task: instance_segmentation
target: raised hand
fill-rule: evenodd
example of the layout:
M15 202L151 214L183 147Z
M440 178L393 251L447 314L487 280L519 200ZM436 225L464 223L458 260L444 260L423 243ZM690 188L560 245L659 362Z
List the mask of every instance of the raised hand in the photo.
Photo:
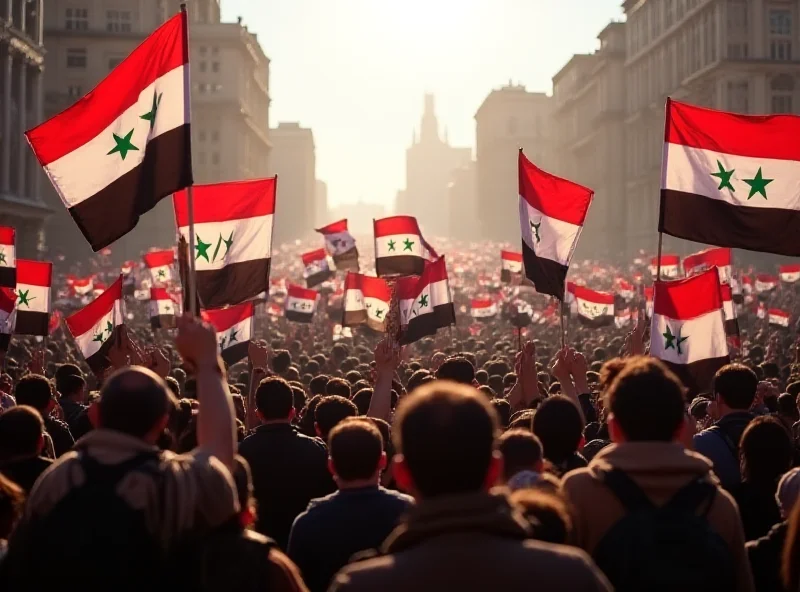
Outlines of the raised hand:
M215 330L211 326L190 314L187 313L177 319L178 329L178 334L176 338L176 346L184 361L197 372L202 368L220 368L218 353L218 344Z
M262 341L251 341L248 346L248 353L251 364L254 369L260 369L266 371L269 367L271 353L266 344Z

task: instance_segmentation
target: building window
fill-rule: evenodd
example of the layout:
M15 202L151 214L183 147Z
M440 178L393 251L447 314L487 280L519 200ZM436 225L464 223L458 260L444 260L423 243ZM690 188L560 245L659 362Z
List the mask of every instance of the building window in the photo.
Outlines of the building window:
M112 32L132 32L132 24L131 11L127 10L107 10L106 17L107 22L106 27L107 31Z
M792 58L792 45L791 40L785 39L773 39L770 43L770 55L772 60L781 61L790 61Z
M207 86L209 86L205 83L200 83L197 85L198 91L202 94L204 94L207 90Z
M217 56L219 53L219 48L217 47L213 47L211 51L211 55L213 56Z
M201 61L199 65L199 70L201 73L205 73L207 69L207 65L205 61Z
M66 8L65 13L65 30L83 31L88 30L88 8Z
M211 161L212 165L219 165L220 161L219 153L217 152L213 152L211 156Z
M67 65L68 68L86 68L87 64L87 52L86 48L68 48L66 53Z
M198 135L200 143L201 142L205 142L206 140L206 132L204 131L200 131Z
M790 10L786 9L774 9L769 11L770 39L770 56L772 60L781 61L790 61L792 58L792 15Z
M771 97L771 113L793 113L793 107L794 80L790 75L784 74L775 77L770 81Z
M199 152L197 156L198 156L197 161L198 159L198 165L204 166L206 163L206 153L202 152Z

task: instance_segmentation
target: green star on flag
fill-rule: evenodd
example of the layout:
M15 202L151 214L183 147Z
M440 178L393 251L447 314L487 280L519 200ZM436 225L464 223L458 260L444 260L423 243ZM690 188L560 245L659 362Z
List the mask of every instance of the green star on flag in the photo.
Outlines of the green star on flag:
M672 334L671 328L667 326L666 332L662 334L665 340L664 350L672 348L677 350L678 355L682 355L683 353L681 345L689 338L687 337L681 337L681 329L679 328L676 334Z
M198 234L197 239L198 243L195 248L197 249L196 260L202 257L208 262L211 263L208 254L208 250L211 246L211 243L204 243Z
M762 175L762 168L759 167L758 171L753 179L743 179L743 181L749 185L751 189L747 199L749 200L757 194L761 194L765 200L767 199L766 186L775 179L765 179Z
M422 295L419 302L420 307L424 307L423 308L428 306L428 295Z
M390 240L388 243L388 248L389 252L394 251L396 250L395 245L396 247L396 243L394 240Z
M226 241L223 237L223 241L226 247L226 251L225 254L226 256L233 242L233 232L232 230L227 240Z
M19 303L20 306L24 304L30 308L30 301L36 298L29 295L30 290L20 290L18 293Z
M235 342L233 341L238 341L237 334L238 336L238 332L235 328L235 327L231 329L231 333L228 340L229 344Z
M403 251L407 251L405 250L411 251L414 244L415 243L408 238L404 240L404 247Z
M220 341L220 348L223 349L225 348L225 344L227 340L228 339L224 336L223 335Z
M718 188L720 190L727 188L732 192L735 192L735 189L731 183L731 179L736 169L732 169L727 172L722 164L718 159L717 163L718 167L718 172L714 173L710 173L710 175L719 178L720 182Z
M114 327L114 325L109 321L107 321L106 327L105 331L108 332L109 336L112 334Z
M154 91L152 108L150 112L140 116L140 119L144 120L149 121L150 125L150 130L153 130L157 114L158 109L160 104L163 93L157 93Z
M131 139L135 130L132 129L124 138L112 133L116 145L112 150L107 153L107 155L111 155L115 153L119 153L123 161L124 161L129 151L137 151L140 149L131 143Z
M5 255L4 251L0 250L0 264L6 265L7 263L6 258L6 253Z
M166 277L166 273L164 269L160 269L157 274L158 278L164 278Z
M382 309L378 309L375 313L375 316L380 320L384 312Z
M537 224L530 220L530 224L535 238L537 243L541 242L539 231L541 225L541 221Z
M93 339L91 340L94 342L103 342L104 340L103 333L101 332L99 333L94 335Z

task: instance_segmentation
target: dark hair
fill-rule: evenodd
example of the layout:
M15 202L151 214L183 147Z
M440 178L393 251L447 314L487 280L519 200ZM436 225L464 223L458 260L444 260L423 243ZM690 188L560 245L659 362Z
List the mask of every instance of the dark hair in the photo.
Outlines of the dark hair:
M373 394L373 389L369 388L365 388L360 390L353 395L352 401L356 406L360 415L366 415L369 409L369 408Z
M418 389L416 393L402 400L398 408L393 436L398 453L402 454L419 494L425 498L480 491L484 485L494 450L498 427L496 414L484 395L471 387L443 381L436 381Z
M786 393L790 394L796 398L800 393L800 381L795 381L788 384L786 388Z
M436 380L448 380L462 384L471 385L475 378L475 367L463 356L455 356L446 360L439 368L436 373Z
M373 423L366 418L360 417L351 417L343 420L331 431L328 439L329 453L337 476L344 481L367 479L373 476L377 470L383 451L383 439L379 430Z
M532 422L535 411L531 409L526 409L512 414L508 425L508 429L524 429L532 432Z
M655 441L668 442L674 439L684 420L684 389L679 379L661 361L648 357L631 358L606 392L605 397L605 406L615 417L626 438L631 441Z
M170 390L177 398L181 397L180 385L177 379L171 376L168 376L164 379L167 384Z
M325 391L325 395L335 395L349 399L352 395L351 388L351 384L346 380L339 378L332 378L327 383Z
M774 487L781 476L792 467L794 452L793 442L787 429L775 418L771 416L762 416L754 419L748 424L742 435L739 450L743 479L750 482L754 482Z
M542 443L537 436L525 429L515 429L508 431L501 435L498 441L498 447L503 456L504 462L504 479L507 481L517 473L524 470L533 470L534 465L542 461L543 455Z
M62 396L66 396L65 393L66 388L62 385L62 380L67 377L77 376L82 378L83 374L79 367L73 364L62 364L56 368L54 375L56 389Z
M83 390L86 386L86 381L82 376L76 375L64 375L58 382L59 386L56 388L62 398L67 398L77 394Z
M354 385L362 379L362 375L358 370L352 370L345 375L345 379L350 385Z
M44 414L53 398L53 391L51 383L46 377L36 374L29 374L19 380L14 390L14 397L19 405L27 405Z
M312 396L315 395L322 395L326 394L326 388L327 384L330 379L328 376L323 374L314 377L309 385L309 390Z
M572 532L572 519L566 502L560 495L541 489L521 489L512 493L510 501L522 511L525 517L531 524L534 539L550 543L561 544L570 544Z
M25 495L23 490L17 484L0 473L0 539L5 539L9 538L16 522L22 514L25 500Z
M320 371L320 364L315 360L309 360L304 367L304 372L312 375L312 377L317 375Z
M322 437L326 442L330 433L333 428L347 417L358 416L358 410L355 404L348 399L340 396L330 395L321 398L317 405L314 413L315 421L319 428Z
M256 406L264 420L268 421L275 420L287 420L294 406L294 396L292 388L286 380L278 377L270 377L262 380L259 384L256 390L255 395Z
M563 395L555 395L544 400L533 415L532 430L540 440L543 448L544 457L556 464L563 463L577 451L582 435L584 426L578 409L573 401Z
M289 351L284 349L276 350L272 358L272 370L276 373L280 375L284 374L289 368L292 362L292 358Z
M601 391L605 391L612 384L614 380L625 367L627 363L627 359L617 357L606 361L603 365L599 373L599 386Z
M512 412L510 403L505 399L496 398L489 401L497 413L501 429L506 429L510 421L511 413Z
M302 388L292 385L293 401L293 406L295 410L296 415L300 415L299 414L305 406L307 398L306 391Z
M488 372L484 369L482 369L475 372L475 380L481 385L488 385L489 376Z
M39 451L39 446L44 430L44 423L41 415L35 408L25 405L19 405L9 409L4 413L0 415L0 458L8 458L37 455Z
M715 396L720 396L725 404L732 409L743 410L749 410L755 400L758 383L758 378L753 370L741 364L733 363L720 368L715 374L712 385L712 391Z
M796 401L794 396L788 393L783 393L777 398L778 412L782 415L789 417L794 422L800 421L800 411L797 406Z
M139 438L144 437L165 415L169 416L177 402L164 381L154 373L146 369L138 367L123 368L115 372L103 386L98 404L100 424L104 428L121 432Z
M197 383L195 377L190 377L185 380L184 384L183 395L186 398L197 400Z
M414 372L413 373L408 380L407 384L407 388L409 392L414 390L426 382L429 382L432 377L431 373L427 370L421 369Z

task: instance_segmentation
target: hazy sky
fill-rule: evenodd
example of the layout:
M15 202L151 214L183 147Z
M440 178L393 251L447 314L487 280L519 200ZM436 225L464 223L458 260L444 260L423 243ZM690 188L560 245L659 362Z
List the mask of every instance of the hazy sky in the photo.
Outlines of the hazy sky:
M327 182L331 205L362 200L391 206L397 190L405 186L405 151L422 114L424 92L434 93L440 125L447 126L451 144L474 147L474 114L488 93L511 79L533 91L551 92L551 78L573 54L593 51L597 45L596 36L611 19L621 18L621 0L344 0L221 0L225 21L241 16L252 31L256 32L271 62L270 75L271 98L270 120L272 127L280 121L297 121L313 130L316 143L317 177Z

